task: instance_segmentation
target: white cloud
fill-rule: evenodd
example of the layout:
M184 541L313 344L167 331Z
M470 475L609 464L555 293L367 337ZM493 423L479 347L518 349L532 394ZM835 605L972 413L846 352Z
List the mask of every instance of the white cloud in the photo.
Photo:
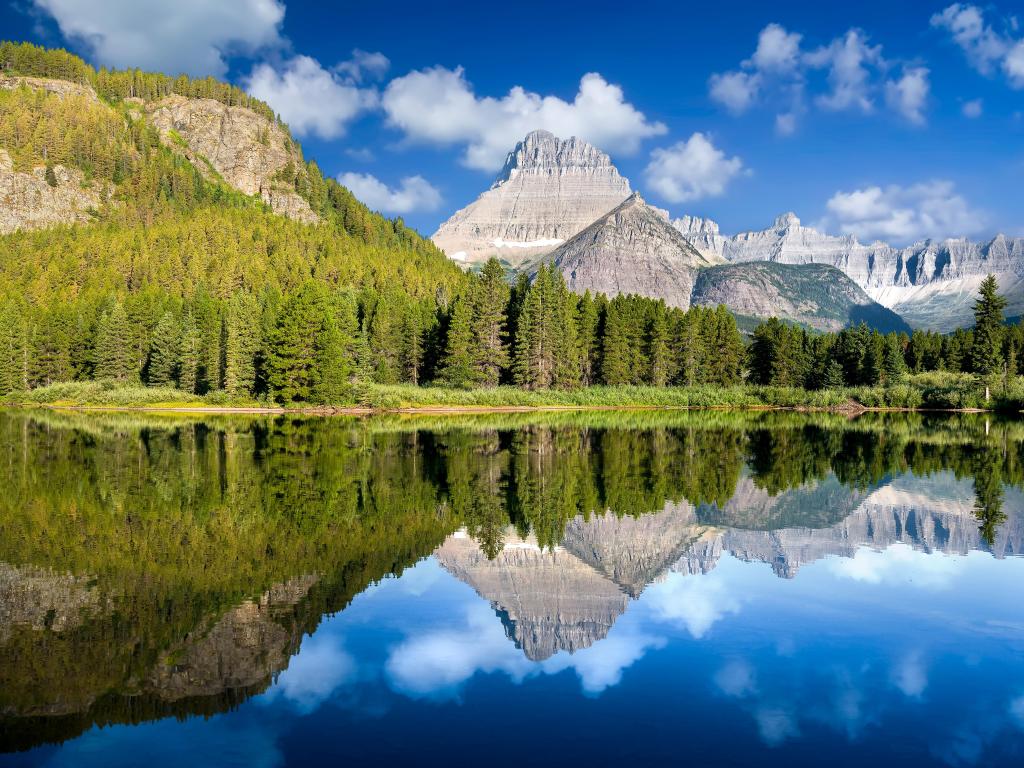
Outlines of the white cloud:
M799 730L791 712L778 707L765 707L757 710L754 715L760 735L765 744L771 747L779 746L788 739L799 735Z
M795 134L798 116L805 111L805 92L817 82L808 76L819 69L825 72L828 89L823 91L819 85L812 101L821 109L835 112L856 111L867 114L874 111L879 94L884 93L887 106L913 123L924 123L923 111L929 91L928 70L919 66L905 66L901 78L896 80L885 79L893 64L883 57L881 45L871 46L862 30L851 29L824 45L812 50L801 50L802 36L773 22L762 29L753 55L740 63L737 69L712 75L708 81L710 97L734 114L743 114L758 103L771 104L776 110L776 132L783 136Z
M299 136L313 134L325 139L332 139L343 135L349 122L361 113L374 107L378 101L377 91L360 88L353 82L326 70L313 58L301 54L286 62L278 70L266 62L254 68L246 83L247 90L254 96L267 102Z
M770 23L759 34L758 45L751 60L752 65L759 71L791 71L797 68L799 64L801 35L797 33L789 33L780 24Z
M743 698L757 692L757 688L754 671L746 661L732 661L716 673L714 680L717 687L726 695L735 698Z
M585 693L596 694L616 685L621 681L623 671L644 656L648 649L664 647L664 639L637 632L629 633L613 633L590 646L571 654L563 651L542 663L543 671L548 674L554 674L564 669L573 669L580 679L581 687Z
M420 175L403 178L397 188L390 188L371 174L362 174L349 172L341 175L338 180L352 191L355 196L372 209L384 212L402 214L418 211L435 210L441 203L441 193Z
M1016 720L1019 727L1024 728L1024 694L1010 702L1010 715Z
M738 71L712 74L709 80L709 89L711 98L722 104L730 111L735 114L741 114L749 109L756 101L759 93L761 82L761 75Z
M350 60L337 65L336 70L347 75L357 82L361 82L364 79L379 79L383 77L390 67L390 60L381 52L369 52L358 49L354 49Z
M962 112L964 116L972 119L980 117L983 111L983 103L981 98L965 102L962 107Z
M935 553L921 552L906 544L896 543L880 552L862 546L852 558L835 558L827 561L829 570L838 577L869 584L912 584L916 587L930 589L944 589L954 582L957 573L966 567L966 559ZM927 199L935 193L940 200L948 201L952 186L947 182L935 182L930 185L906 188L891 187L883 191L877 187L850 193L834 206L851 218L862 217L865 222L879 221L879 236L909 239L926 236L928 232L917 232L910 238L904 234L903 221L914 223L923 216L919 208L928 208ZM909 210L904 214L899 205L917 205L918 209ZM859 236L859 231L843 230Z
M877 67L885 65L881 55L881 46L869 46L862 32L852 28L843 37L835 39L829 44L807 55L806 61L813 68L828 68L828 81L831 87L831 92L817 97L816 101L822 108L833 111L856 109L866 113L872 111L874 105L872 99L869 66Z
M775 122L776 132L782 136L788 136L793 134L796 130L796 115L791 112L777 115Z
M730 181L744 170L740 157L727 157L725 153L714 146L709 137L701 133L694 133L688 140L679 142L667 148L657 148L651 154L651 161L644 172L649 186L670 202L677 203L722 195Z
M527 659L504 634L500 624L486 605L475 605L466 611L466 624L464 628L426 633L406 640L392 651L386 663L386 671L392 683L397 689L415 697L425 696L440 697L456 695L459 686L478 672L503 672L518 683L534 670L534 664Z
M984 11L976 5L956 3L931 17L931 26L947 31L966 56L970 64L979 72L986 75L992 75L997 67L1002 70L1012 88L1024 88L1024 40L1015 40L1011 33L1016 32L1018 28L1017 20L1012 17L1003 21L1006 32L998 31L985 20Z
M682 625L696 640L705 636L712 626L727 615L737 613L740 608L739 601L729 594L723 581L713 575L703 576L684 576L674 572L663 581L649 587L644 596L655 620Z
M291 660L286 670L282 672L275 684L262 699L266 703L281 697L293 704L296 710L302 713L312 712L331 696L336 689L355 680L357 667L356 660L342 648L340 640L327 634L318 633L309 638L303 644L299 654Z
M919 653L913 652L902 659L893 671L893 683L906 697L916 699L921 697L927 687L928 677Z
M600 74L590 73L583 76L573 102L526 91L517 85L501 98L476 96L461 67L453 70L439 66L410 73L391 81L384 92L382 103L390 125L402 131L408 141L446 146L465 145L464 163L471 168L493 170L500 168L509 150L530 131L543 128L561 137L577 136L609 152L633 153L643 139L666 133L663 123L652 122L625 99L621 88L604 80Z
M1015 45L1007 55L1003 62L1003 68L1013 88L1024 88L1024 39Z
M225 56L235 53L251 54L263 48L281 45L279 29L285 15L285 5L278 0L234 0L230 2L210 2L206 0L177 0L172 3L161 0L34 0L35 5L55 19L64 37L84 45L99 64L112 67L135 67L175 74L223 76L227 70Z
M900 114L913 124L922 125L925 121L923 111L927 101L930 89L929 76L929 70L924 67L913 67L904 70L900 79L888 81L886 85L886 100L891 109Z

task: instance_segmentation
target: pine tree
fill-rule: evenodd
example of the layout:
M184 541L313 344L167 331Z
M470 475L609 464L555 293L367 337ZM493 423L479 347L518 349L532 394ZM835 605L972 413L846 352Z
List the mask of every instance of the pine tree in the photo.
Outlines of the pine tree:
M580 383L584 386L592 386L598 383L598 376L600 364L600 323L601 319L599 306L588 290L579 299L577 305L577 316L578 342L581 365L581 374Z
M454 301L448 326L446 347L439 378L445 385L453 387L468 387L474 383L475 377L473 354L472 307L470 298L463 296Z
M343 330L344 321L339 322L337 308L330 305L334 302L325 301L322 307L323 317L321 326L316 336L314 353L316 373L310 399L315 403L337 405L351 402L354 393L351 382L354 361L351 354L352 338L346 334L347 328Z
M885 383L889 385L896 383L902 378L906 371L906 365L900 337L894 333L890 333L885 338L883 349L883 361L882 365Z
M256 359L262 344L260 319L261 313L259 302L250 293L236 293L228 302L223 317L223 387L230 395L237 397L251 394L255 391L256 379Z
M577 318L577 297L568 290L561 272L551 271L552 290L550 306L545 316L545 322L550 332L553 363L552 386L564 389L579 387L582 369L582 358L579 344Z
M325 320L320 284L310 283L286 300L270 339L270 354L268 380L272 394L281 403L309 401L319 384L320 370L318 357L321 333Z
M416 385L420 384L421 371L424 365L424 345L422 315L420 306L416 304L411 304L406 312L403 324L403 333L405 337L403 372L404 380L411 384Z
M147 381L150 386L173 386L176 382L180 356L180 350L179 346L181 333L177 320L172 312L166 311L154 330L147 363Z
M505 321L510 295L510 289L504 278L504 271L497 259L491 256L482 270L473 291L473 315L472 319L473 341L472 355L476 382L483 386L492 387L499 383L502 372L509 364L509 355L505 339Z
M665 386L669 379L670 373L670 360L667 315L664 303L660 301L654 305L648 332L648 356L649 369L647 378L649 383L654 386Z
M630 341L626 325L624 297L616 297L609 302L607 310L603 343L602 368L602 379L604 384L611 386L630 383L632 377L631 364Z
M986 379L1000 370L1003 364L1001 349L1004 319L1003 312L1007 303L1004 297L999 295L997 281L993 275L988 275L982 282L977 299L974 306L975 324L971 357L973 369L977 374ZM989 384L986 380L985 389L985 399L989 400Z
M199 330L192 315L187 314L181 326L179 346L178 377L179 388L188 393L195 393L199 384L198 380L202 342Z
M130 338L132 330L123 304L116 300L101 317L97 330L95 373L97 379L111 379L122 383L133 378L137 372L134 364Z

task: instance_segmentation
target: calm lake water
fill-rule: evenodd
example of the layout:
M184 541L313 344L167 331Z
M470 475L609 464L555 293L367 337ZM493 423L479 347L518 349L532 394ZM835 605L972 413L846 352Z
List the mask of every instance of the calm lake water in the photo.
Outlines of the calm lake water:
M1024 557L1024 424L979 416L670 413L371 419L227 418L0 412L0 765L30 766L396 764L458 765L885 765L1018 766L1024 763Z

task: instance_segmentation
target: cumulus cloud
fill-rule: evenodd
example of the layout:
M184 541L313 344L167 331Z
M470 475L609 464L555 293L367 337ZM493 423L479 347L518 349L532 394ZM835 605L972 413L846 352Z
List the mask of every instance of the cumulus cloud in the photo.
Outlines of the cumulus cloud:
M830 571L838 577L869 584L913 584L919 588L944 589L954 582L957 575L966 565L966 560L937 553L927 553L915 550L907 544L897 543L882 551L860 548L852 558L827 560ZM919 192L917 187L905 188L891 187L884 191L877 187L852 193L839 204L850 207L850 216L860 215L883 222L881 236L885 236L885 227L896 221L902 222L904 217L898 209L898 205L909 202L920 204L923 197L929 197L929 192ZM919 211L909 211L904 218L911 220L920 215ZM949 189L948 182L935 182L933 186ZM903 232L901 223L894 226L892 232ZM873 194L878 189L879 195Z
M1016 30L1015 20L1011 18L1003 21L1002 25L1007 31L999 31L985 19L985 12L976 5L956 3L933 15L931 19L931 25L947 32L964 53L970 64L979 72L986 75L992 75L998 69L1002 70L1011 86L1015 88L1024 88L1024 39L1015 39L1011 33Z
M581 687L585 693L594 695L621 682L623 671L644 656L649 649L664 647L666 640L639 632L616 632L588 647L572 654L562 651L541 664L545 673L553 674L565 669L573 669L580 679Z
M493 170L500 168L508 151L532 129L546 129L561 137L578 136L609 152L634 153L644 139L666 133L663 123L651 121L624 98L623 90L596 73L584 74L574 100L569 102L554 96L543 96L516 86L501 98L477 96L461 67L453 70L438 66L414 72L390 81L383 95L382 103L389 125L402 131L408 141L446 146L465 145L464 163L471 168Z
M981 98L965 102L962 107L962 112L964 116L972 119L980 117L983 111L983 103Z
M918 652L913 652L902 659L893 670L893 683L908 698L920 698L927 687L928 681L927 671Z
M655 620L683 626L696 640L704 637L713 625L728 615L738 613L740 606L739 601L730 594L721 580L713 576L685 576L673 573L665 580L649 587L645 595L645 600Z
M722 195L733 178L743 172L743 163L739 157L729 157L714 145L708 136L699 132L694 134L687 140L681 141L667 148L657 148L651 154L651 161L646 168L645 175L648 185L668 201L678 203Z
M246 81L246 88L254 96L267 102L298 135L316 135L326 139L333 139L343 135L349 123L360 114L378 104L378 95L375 90L361 88L354 82L325 69L313 58L300 54L277 68L266 63L256 66Z
M318 633L305 641L299 654L291 660L287 669L281 674L276 683L261 700L267 703L282 698L292 704L297 711L304 714L314 711L340 687L355 680L357 665L354 658L344 650L340 640L327 634Z
M732 661L716 673L714 680L715 684L725 695L735 698L743 698L757 692L755 673L751 666L746 661Z
M251 54L263 48L281 45L280 30L286 7L278 0L234 0L230 2L210 2L206 0L177 0L173 4L160 0L34 0L35 6L55 19L63 36L84 46L99 64L112 67L135 67L175 74L223 76L227 70L225 56L237 53Z
M349 172L339 176L338 180L352 191L355 196L372 209L388 213L406 214L411 212L435 210L440 206L442 198L439 191L421 176L417 175L403 178L398 187L389 187L371 174L362 174Z
M761 84L761 78L758 74L739 71L712 74L709 81L709 89L711 98L725 106L728 110L736 114L741 114L745 112L756 102Z
M799 729L792 713L785 709L778 707L764 707L757 710L754 714L760 736L765 744L771 747L779 746L787 740L799 735Z
M1019 727L1024 728L1024 694L1012 700L1010 704L1010 714L1016 722Z
M365 79L379 79L383 77L390 67L390 61L382 52L369 52L358 49L354 49L350 60L337 65L336 70L347 75L357 82L361 82Z
M893 64L885 59L880 45L871 45L862 30L852 29L816 49L801 49L802 36L773 22L761 30L754 53L734 70L712 74L708 83L710 97L734 114L742 114L761 102L781 108L776 117L776 132L783 137L795 133L797 117L806 110L805 97L812 80L809 75L817 70L824 73L828 88L813 95L813 103L820 109L837 112L846 111L873 112L880 95L884 94L886 104L897 114L916 124L924 123L923 109L930 89L927 68L905 65L900 79L886 79Z
M929 70L924 67L913 67L904 70L901 78L886 83L886 100L891 109L905 117L909 122L920 125L925 122L923 111L926 105L930 89L929 76Z

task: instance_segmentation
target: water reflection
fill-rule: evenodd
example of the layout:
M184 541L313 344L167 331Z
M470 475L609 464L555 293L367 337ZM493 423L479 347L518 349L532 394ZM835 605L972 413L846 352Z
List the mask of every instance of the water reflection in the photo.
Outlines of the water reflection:
M937 645L973 639L976 672L1024 643L1024 613L990 585L994 575L1011 584L1024 573L1010 557L1024 548L1024 424L969 417L690 414L572 415L437 420L191 419L0 413L0 747L12 751L87 735L58 756L109 755L123 731L89 728L229 712L230 728L245 729L273 714L280 728L341 711L384 712L396 707L393 697L455 707L481 679L550 686L570 673L584 697L601 697L612 687L645 700L669 695L664 683L681 671L646 672L664 659L686 658L695 702L730 719L743 712L761 745L777 748L807 741L821 727L854 740L889 726L894 695L929 712L955 675ZM951 742L928 747L932 756L953 763L990 751L992 739L973 721L950 725ZM1024 685L1001 693L997 734L1024 724ZM289 751L275 742L262 755L284 763ZM223 738L203 731L196 744Z

